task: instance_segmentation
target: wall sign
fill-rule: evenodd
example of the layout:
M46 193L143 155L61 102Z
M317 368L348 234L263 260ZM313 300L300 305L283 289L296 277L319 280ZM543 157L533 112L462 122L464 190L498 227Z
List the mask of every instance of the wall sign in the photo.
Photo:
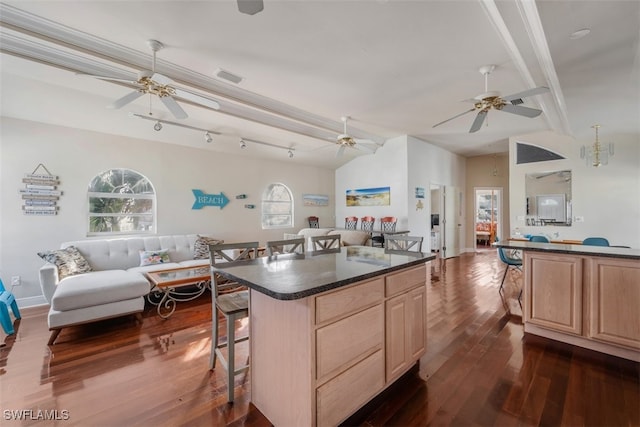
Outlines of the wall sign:
M211 206L223 208L229 203L229 199L221 192L218 194L206 194L201 190L195 189L191 189L195 197L195 201L191 209L201 209L206 206Z
M53 176L41 162L31 174L26 174L22 181L25 185L25 189L18 190L22 195L23 204L22 208L24 215L48 216L57 215L58 209L57 202L63 191L58 190L59 181L58 176ZM39 174L39 169L42 169Z

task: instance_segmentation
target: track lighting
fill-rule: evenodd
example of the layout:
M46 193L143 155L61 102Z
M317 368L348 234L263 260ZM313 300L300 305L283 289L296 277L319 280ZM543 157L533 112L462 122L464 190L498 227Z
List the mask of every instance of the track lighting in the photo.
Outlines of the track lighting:
M240 141L240 147L241 149L245 149L247 145L246 146L246 142L242 139Z
M213 140L213 139L210 133L209 132L208 130L205 134L205 140L207 143L211 143Z
M221 135L220 133L215 131L196 127L185 124L162 119L158 119L144 115L135 113L129 113L129 117L136 118L147 120L155 121L154 130L159 131L163 128L163 125L167 125L179 127L193 130L203 132L205 132L204 138L207 143L213 142L213 135Z
M160 131L162 128L162 123L159 121L157 121L154 125L154 127L153 127L155 131Z
M294 154L292 150L288 150L288 156L289 158L293 158L294 156Z

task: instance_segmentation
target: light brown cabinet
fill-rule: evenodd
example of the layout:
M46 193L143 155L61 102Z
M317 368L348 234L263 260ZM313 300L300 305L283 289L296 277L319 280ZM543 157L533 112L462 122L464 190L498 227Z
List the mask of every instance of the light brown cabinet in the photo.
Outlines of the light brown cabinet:
M640 362L640 311L637 306L640 301L640 262L630 259L524 251L524 269L525 273L523 315L524 331L576 345Z
M251 290L251 325L252 401L275 426L334 426L345 420L409 369L424 354L426 347L426 295L427 267L423 264L299 300L285 301L274 299ZM272 384L281 384L277 391L273 389Z
M607 258L594 258L591 263L589 277L590 307L590 322L589 337L596 340L632 348L640 349L640 262Z

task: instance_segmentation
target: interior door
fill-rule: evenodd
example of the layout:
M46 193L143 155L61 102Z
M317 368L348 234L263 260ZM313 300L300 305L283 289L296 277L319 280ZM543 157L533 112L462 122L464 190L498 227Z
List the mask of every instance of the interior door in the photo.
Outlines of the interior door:
M458 187L450 186L444 186L444 210L444 238L443 251L442 258L448 258L458 256L460 253L460 229L461 225L460 216L460 193Z

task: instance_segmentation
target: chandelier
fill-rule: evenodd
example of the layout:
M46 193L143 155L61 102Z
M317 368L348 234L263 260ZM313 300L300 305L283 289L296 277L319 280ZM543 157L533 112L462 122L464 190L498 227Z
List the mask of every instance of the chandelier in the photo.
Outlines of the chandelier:
M592 126L595 130L595 141L593 145L589 147L585 146L582 146L580 152L580 157L586 160L587 166L599 167L602 165L607 165L609 158L614 155L614 146L612 142L604 145L600 143L599 138L598 131L601 126L597 124Z

